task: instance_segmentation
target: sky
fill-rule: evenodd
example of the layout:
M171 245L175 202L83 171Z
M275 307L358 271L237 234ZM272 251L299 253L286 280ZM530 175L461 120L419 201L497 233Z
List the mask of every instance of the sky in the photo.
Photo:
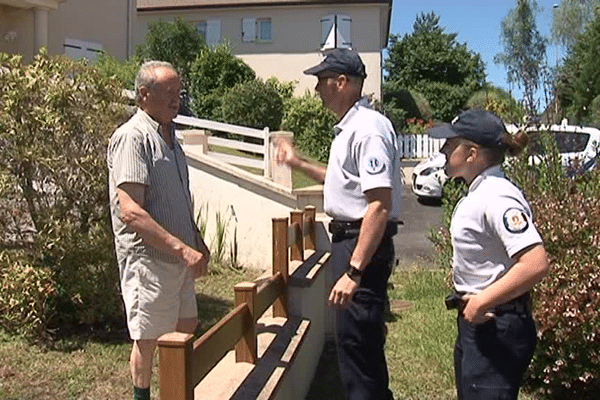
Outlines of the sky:
M503 66L494 64L493 60L495 55L503 51L503 47L500 43L500 25L502 20L516 4L516 0L499 0L495 1L483 0L419 0L415 1L403 0L393 0L391 28L390 33L402 36L412 33L416 16L422 12L434 11L436 15L440 17L439 26L444 28L444 33L457 33L457 42L466 43L469 49L480 54L485 64L488 82L510 91L506 78L506 72ZM549 36L552 19L553 5L559 3L559 0L538 0L538 5L542 6L542 11L538 14L537 23L538 31L545 36ZM551 44L547 49L547 56L550 64L555 65L557 56L557 47ZM513 86L512 95L519 100L522 96L522 91ZM562 53L559 48L558 54L559 58Z

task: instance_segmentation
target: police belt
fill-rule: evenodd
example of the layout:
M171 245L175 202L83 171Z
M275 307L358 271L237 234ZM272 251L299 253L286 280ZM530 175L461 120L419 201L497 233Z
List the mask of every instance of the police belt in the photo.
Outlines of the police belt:
M529 292L528 292L506 303L498 305L493 308L493 312L498 314L507 313L514 313L531 315L531 304ZM453 291L451 294L446 297L445 301L447 309L457 309L461 314L466 303L462 298L465 294L465 293Z
M344 221L334 220L329 223L329 232L336 236L351 238L358 236L361 227L362 219L361 220L351 221ZM397 227L398 223L395 221L388 221L385 229L384 236L394 236L397 232Z

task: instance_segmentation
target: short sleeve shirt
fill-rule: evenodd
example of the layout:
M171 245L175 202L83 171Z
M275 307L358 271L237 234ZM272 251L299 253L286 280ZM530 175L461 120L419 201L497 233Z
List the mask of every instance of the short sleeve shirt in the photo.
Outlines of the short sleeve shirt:
M369 108L367 100L363 98L353 105L334 129L335 135L331 148L324 187L324 211L335 220L350 221L361 219L365 215L368 205L364 192L376 188L391 188L393 204L390 214L390 219L397 219L399 214L402 185L400 171L397 137L390 121L379 113Z
M504 275L514 264L512 257L522 250L532 245L543 242L533 223L532 211L519 189L505 178L499 166L495 166L486 170L471 183L468 194L456 205L450 228L453 247L453 278L456 291L475 293L480 292Z
M137 252L168 262L174 263L178 262L177 258L143 243L141 237L120 220L120 208L118 203L117 188L124 183L137 183L145 185L145 203L143 207L155 221L173 235L188 245L195 247L195 227L192 219L187 162L182 149L173 136L174 149L170 149L160 134L160 125L141 109L126 123L117 129L111 138L108 148L107 161L109 173L109 190L111 213L117 256L120 261L130 252Z

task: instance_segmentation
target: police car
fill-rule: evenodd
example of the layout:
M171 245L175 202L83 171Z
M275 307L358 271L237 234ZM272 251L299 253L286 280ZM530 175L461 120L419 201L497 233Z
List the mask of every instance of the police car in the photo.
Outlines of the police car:
M537 133L544 131L549 131L553 133L556 140L562 163L566 170L567 176L571 177L585 172L595 167L600 153L600 130L590 127L568 125L566 119L560 125L542 126L526 128L535 138ZM435 153L414 167L412 178L412 190L419 198L441 198L443 186L447 178L444 172L445 156L440 153ZM541 160L541 146L537 143L534 147L534 156L531 162L537 165ZM507 130L513 134L520 128L514 125L507 125Z

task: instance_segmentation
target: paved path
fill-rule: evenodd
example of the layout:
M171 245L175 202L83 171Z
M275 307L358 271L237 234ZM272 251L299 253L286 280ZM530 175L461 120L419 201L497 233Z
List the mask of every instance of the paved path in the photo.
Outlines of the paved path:
M423 202L419 201L410 188L412 168L418 162L408 161L403 161L403 168L406 174L402 197L402 207L400 217L404 224L399 226L398 234L394 238L396 258L400 263L413 262L430 256L435 249L428 238L429 229L438 229L441 225L441 202L437 201L431 201Z

